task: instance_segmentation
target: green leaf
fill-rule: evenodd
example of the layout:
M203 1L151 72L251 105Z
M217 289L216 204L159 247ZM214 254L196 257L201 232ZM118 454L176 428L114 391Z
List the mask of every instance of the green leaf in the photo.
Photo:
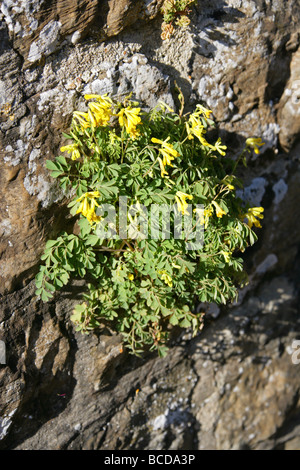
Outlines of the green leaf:
M67 272L65 272L61 274L60 277L60 278L63 283L63 284L67 284L69 280L70 276Z
M80 232L82 237L84 237L90 233L92 229L91 225L85 217L81 217L78 222L78 224L80 228Z
M174 313L170 318L169 321L171 324L175 326L176 324L177 326L179 322L177 317Z
M80 277L84 278L86 274L86 269L83 267L78 267L78 273L80 276Z
M170 309L167 308L161 305L160 304L160 309L163 316L167 316L170 315L171 312Z
M52 171L51 173L51 177L56 178L64 174L64 171Z
M63 177L65 178L61 178L60 185L63 189L64 190L66 191L67 188L70 184L70 179L67 177Z
M98 236L94 234L90 234L86 239L86 244L91 246L95 246L98 242L99 244L99 238Z
M47 160L46 163L46 168L53 171L61 170L56 163L50 160Z
M73 238L67 245L67 249L71 252L73 251L75 241Z
M61 155L57 157L56 156L56 161L63 165L63 166L67 167L69 166L67 162L65 157Z
M69 135L63 132L62 134L64 138L68 139L68 140L72 139L72 136Z
M185 318L185 319L180 322L179 326L183 328L189 328L191 326L191 322Z
M41 297L42 301L47 302L53 297L53 295L44 290L42 290Z
M43 280L44 274L42 271L39 271L35 277L35 279L36 281L41 282Z
M49 291L53 292L55 291L55 287L51 284L49 282L45 281L45 286Z
M46 242L45 249L47 250L54 246L56 246L60 243L56 240L49 240Z

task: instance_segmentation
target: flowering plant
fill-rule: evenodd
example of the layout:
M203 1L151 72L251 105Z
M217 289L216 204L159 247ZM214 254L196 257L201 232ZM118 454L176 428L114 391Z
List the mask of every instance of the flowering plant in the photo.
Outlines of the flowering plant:
M170 39L175 30L174 25L177 27L186 28L190 25L190 20L188 14L192 11L188 8L198 0L165 0L163 4L161 9L163 16L162 30L161 37L164 40Z
M71 214L75 219L74 233L64 232L46 244L39 273L36 277L37 294L46 302L73 278L84 278L86 282L82 303L76 306L71 319L79 331L88 332L106 325L123 335L125 345L133 353L138 355L146 348L157 351L162 355L166 354L168 334L172 325L191 329L194 335L203 327L203 313L198 313L197 306L201 302L225 303L236 298L238 287L248 281L239 254L258 239L252 227L260 227L263 208L250 208L235 196L235 188L244 186L234 173L239 160L245 162L247 152L257 151L262 140L252 138L247 141L245 150L236 162L226 155L227 148L219 138L209 143L208 132L214 125L211 111L198 103L194 112L186 114L176 112L163 102L146 112L128 96L123 103L106 96L85 95L88 104L86 112L74 112L69 134L63 134L70 141L60 149L62 153L53 161L46 161L53 178L58 178L63 189L71 193L69 206Z

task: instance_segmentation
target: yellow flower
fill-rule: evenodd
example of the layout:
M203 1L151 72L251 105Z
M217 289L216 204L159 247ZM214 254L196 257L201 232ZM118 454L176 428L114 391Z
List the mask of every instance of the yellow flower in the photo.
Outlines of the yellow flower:
M226 154L226 153L227 152L223 151L227 149L227 146L223 145L221 145L221 138L218 138L217 142L215 144L215 149L223 156L227 155Z
M178 211L182 213L182 215L189 214L189 213L187 210L188 205L189 205L186 201L186 199L190 199L189 200L193 199L193 195L189 195L180 191L177 191L176 194L175 199L177 203Z
M89 107L95 121L95 127L98 126L106 126L112 115L111 106L103 106L99 103L91 102L90 104L89 102Z
M198 215L200 219L200 224L203 225L204 225L205 230L207 227L209 222L209 218L213 215L213 210L211 206L209 205L208 207L203 210L204 209L195 209L194 211L199 214Z
M201 225L204 225L205 229L206 229L208 225L209 219L213 214L213 210L211 206L209 206L205 209L197 209L199 208L194 209L194 213L195 211L198 215L200 222Z
M125 126L126 130L131 136L131 137L135 138L140 135L137 129L137 125L141 123L141 119L139 115L140 111L140 108L133 108L129 105L128 107L121 109L117 115L119 118L119 122L122 127Z
M193 138L193 136L196 136L204 146L207 146L216 151L216 147L208 143L204 137L206 131L204 127L205 120L209 118L212 111L208 109L203 106L198 104L195 111L191 114L187 123L186 124L188 136L189 139ZM203 121L204 118L204 123Z
M200 225L204 225L205 223L204 213L204 209L195 208L193 211L194 212L198 215L200 221Z
M209 218L213 215L213 209L209 206L207 206L209 207L204 210L204 226L206 230L207 227L209 222Z
M130 281L134 280L134 275L130 273L127 275L127 276Z
M138 127L132 127L129 133L132 138L135 139L140 136L140 133L138 129L136 128Z
M210 114L212 114L212 111L206 108L202 105L197 103L196 108L198 111L195 112L195 114L202 115L209 119L210 118Z
M251 229L253 225L256 227L261 228L261 225L258 219L256 218L262 219L265 217L261 214L264 210L264 208L262 207L254 207L249 209L248 209L247 213L243 216L246 217L248 220L248 225Z
M192 136L196 136L202 144L203 146L207 146L213 149L214 150L216 150L215 146L212 145L208 143L204 137L205 131L204 127L199 119L198 115L200 115L197 113L193 113L190 117L186 127L187 127L188 138L191 140ZM190 125L191 127L188 126Z
M204 216L211 217L213 214L213 210L211 206L209 206L205 209L204 210Z
M233 175L226 175L221 181L221 183L223 183L227 189L231 191L235 189L235 186L232 184L231 184L234 179L235 178L231 176Z
M88 114L89 114L89 118L91 122L94 127L101 126L106 126L112 114L112 100L106 95L88 94L83 97L87 100L96 99L96 102L92 102L88 104L89 108L90 108Z
M180 269L181 267L181 266L176 264L173 262L172 261L172 266L177 269Z
M83 216L85 216L91 225L95 222L100 222L101 218L101 217L97 216L95 212L95 208L99 206L99 205L95 199L100 197L100 195L99 191L94 191L92 192L88 192L84 193L81 197L76 200L76 202L80 202L81 200L81 203L79 207L76 212L77 214L81 212Z
M168 176L168 174L166 170L165 171L165 167L163 163L163 162L159 156L158 159L160 166L161 172L161 176L162 178L166 176L164 175Z
M216 214L218 218L222 218L224 214L225 216L226 214L226 213L220 206L216 201L212 201L213 206L214 205L216 212Z
M71 159L74 160L78 159L81 156L79 151L78 148L77 144L69 144L71 145L64 146L60 148L60 151L63 152L68 151L66 152L71 153Z
M164 269L163 271L159 271L158 274L160 275L162 280L170 287L172 287L173 283L172 282L172 277L169 275L168 274Z
M180 154L173 148L172 144L169 144L168 142L170 138L168 137L167 139L163 141L159 139L155 138L150 139L153 143L157 143L161 144L161 149L160 147L159 151L163 156L163 164L164 166L168 165L173 167L172 163L171 163L174 158L179 156Z
M204 127L200 119L199 118L199 114L195 112L190 115L188 122L191 124L192 128L194 127L198 127L198 126L202 127L203 130L204 128Z
M163 156L163 161L164 165L168 165L172 167L173 167L172 163L171 163L174 158L168 151L162 148L163 149L159 149L159 150Z
M86 100L95 99L99 102L102 107L111 107L112 101L107 95L108 94L103 95L91 94L86 94L84 97Z
M186 123L186 127L189 140L190 139L194 138L194 131L195 129L199 132L197 133L202 133L204 129L204 127L200 119L199 118L199 114L196 112L195 112L191 114L187 122Z
M73 114L73 119L77 120L81 126L81 127L83 130L89 127L90 126L89 117L88 113L81 112L77 111L76 110Z
M199 128L194 128L193 130L194 134L199 140L203 146L206 146L214 150L215 150L215 146L212 145L208 143L204 137L204 130Z
M263 143L261 138L248 138L246 141L246 146L253 148L255 153L258 154L260 153L259 146L263 146L265 144Z
M232 255L232 253L227 251L221 251L221 253L224 257L226 263L229 263Z

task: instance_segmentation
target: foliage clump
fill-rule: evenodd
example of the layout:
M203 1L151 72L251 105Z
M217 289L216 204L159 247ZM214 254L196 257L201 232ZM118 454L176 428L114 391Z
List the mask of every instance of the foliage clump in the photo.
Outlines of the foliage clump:
M86 112L74 111L70 132L63 136L69 140L54 161L47 161L47 167L65 190L73 194L68 205L72 216L77 217L75 233L62 232L57 238L47 242L42 259L43 263L36 277L37 294L45 301L50 300L56 290L63 288L73 278L86 279L86 288L82 295L82 303L76 306L71 319L79 330L87 333L105 325L122 334L125 346L134 354L141 354L144 349L157 350L162 355L166 354L168 334L171 325L191 329L194 335L203 327L203 313L197 313L196 306L201 302L225 303L236 298L238 287L244 284L247 278L240 253L258 239L252 227L260 227L263 209L247 207L236 195L235 189L244 187L234 173L239 161L246 163L246 155L254 150L258 153L261 139L248 139L244 152L236 162L226 155L227 148L219 137L211 143L207 133L214 125L211 111L199 103L193 113L183 114L183 107L178 114L162 101L153 109L145 111L129 97L120 102L108 96L86 95L88 103ZM130 210L122 211L123 201ZM166 210L163 217L159 212L162 208ZM201 237L195 241L195 233ZM184 219L184 230L180 228Z
M163 4L161 9L163 16L162 30L161 37L164 40L170 39L170 38L174 32L176 27L187 28L190 23L190 19L188 15L191 13L190 7L195 4L197 0L165 0Z

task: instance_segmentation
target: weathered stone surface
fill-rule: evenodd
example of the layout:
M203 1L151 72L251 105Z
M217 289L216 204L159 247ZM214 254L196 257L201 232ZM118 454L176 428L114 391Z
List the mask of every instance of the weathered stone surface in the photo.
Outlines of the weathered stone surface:
M53 2L53 9L45 9L46 2L6 2L1 5L3 15L0 30L0 131L1 156L0 188L0 339L6 342L7 365L0 365L0 446L4 449L292 449L299 447L299 365L292 362L293 340L299 336L299 246L300 238L298 117L297 96L300 12L298 0L275 1L202 0L193 12L191 26L185 31L178 30L169 42L160 41L160 19L139 25L138 20L155 17L161 2L93 2ZM66 197L51 180L45 168L45 160L57 154L62 143L61 133L68 128L73 110L85 106L83 94L87 92L106 93L121 96L130 92L147 107L155 105L160 98L173 107L176 101L175 80L184 92L188 111L200 100L211 106L226 144L237 154L246 137L257 135L267 142L262 151L241 174L247 185L242 196L266 208L258 243L244 255L250 280L235 306L208 310L204 331L192 340L188 332L175 340L169 355L164 360L152 356L136 359L122 352L120 338L107 331L99 335L83 336L75 332L69 319L77 294L85 287L75 284L47 305L35 297L33 280L45 242L63 229L72 229L74 221L66 209ZM97 33L103 39L132 24L117 37L101 42L92 39Z
M231 2L227 6L217 1L205 1L201 3L201 12L194 40L195 48L193 68L194 83L200 96L211 106L217 119L225 123L223 127L230 132L234 131L246 136L250 127L252 133L262 137L268 147L273 148L277 146L279 128L276 118L276 109L289 76L289 68L292 52L288 46L294 37L294 23L287 19L293 17L297 23L299 16L299 6L296 1L285 4L284 11L279 11L277 2Z
M287 151L291 149L297 139L299 139L300 131L300 49L298 49L293 56L290 65L290 77L280 101L278 115L278 122L280 126L279 140L283 149Z
M10 333L7 343L10 369L2 368L2 414L2 448L33 449L195 449L227 449L293 447L297 442L299 371L291 359L292 343L299 331L299 318L297 302L295 298L296 277L288 279L283 275L262 284L243 305L231 309L228 315L207 325L201 335L191 340L188 334L182 336L172 348L172 353L165 360L149 356L139 360L122 353L120 339L114 335L86 336L74 334L66 316L66 311L71 310L70 300L66 297L58 304L52 302L48 313L38 299L34 299L32 285L7 299L2 320L7 321ZM17 317L24 311L22 325Z
M51 6L42 0L18 1L2 0L1 11L8 28L13 47L23 56L26 65L33 64L48 56L61 47L65 41L73 44L77 43L89 34L104 39L118 34L125 28L139 21L152 19L160 10L163 0L152 0L146 2L142 0L108 0L104 1L94 0L79 0L73 1L67 0L56 0L51 2Z

